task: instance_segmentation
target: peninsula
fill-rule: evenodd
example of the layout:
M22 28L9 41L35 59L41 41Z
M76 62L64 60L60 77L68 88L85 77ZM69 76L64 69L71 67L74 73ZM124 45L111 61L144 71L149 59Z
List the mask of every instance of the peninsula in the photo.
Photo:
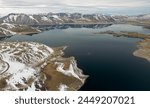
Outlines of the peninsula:
M108 30L108 31L101 32L95 33L93 34L108 34L118 37L123 37L121 36L125 37L136 38L144 39L139 42L138 43L137 45L138 49L132 53L134 54L132 55L143 58L149 61L150 63L150 34L142 34L135 32L130 32L124 31L116 32Z

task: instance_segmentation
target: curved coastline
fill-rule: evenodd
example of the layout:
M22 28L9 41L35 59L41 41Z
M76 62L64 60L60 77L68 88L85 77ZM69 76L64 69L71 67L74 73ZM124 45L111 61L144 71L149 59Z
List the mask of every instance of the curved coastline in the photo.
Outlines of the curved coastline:
M135 32L130 32L124 31L116 32L109 30L108 31L98 32L93 34L108 34L112 35L116 37L123 37L121 36L125 37L134 38L138 38L143 39L143 40L137 43L137 45L138 49L133 52L133 54L134 56L142 58L148 60L150 63L150 34L143 34Z
M138 49L132 53L134 54L132 55L145 59L150 62L150 39L147 39L143 40L139 42L138 43Z

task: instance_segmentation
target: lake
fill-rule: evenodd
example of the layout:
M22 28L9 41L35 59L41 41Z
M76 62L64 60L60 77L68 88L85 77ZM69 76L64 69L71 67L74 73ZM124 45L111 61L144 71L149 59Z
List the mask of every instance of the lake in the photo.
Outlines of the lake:
M5 41L31 41L40 42L45 44L51 47L66 46L67 44L68 48L65 51L65 57L75 56L79 68L83 69L84 74L89 75L89 77L83 86L80 90L87 91L119 91L146 90L150 90L150 64L147 60L143 59L133 56L133 52L137 49L137 43L141 39L122 37L113 37L112 35L102 34L94 34L92 33L109 30L116 31L122 31L137 32L146 34L150 34L150 30L142 28L141 26L136 26L124 24L118 24L114 25L89 25L83 26L85 25L72 25L58 26L42 27L47 31L37 34L30 36L24 36L26 35L20 36L18 35L5 39Z

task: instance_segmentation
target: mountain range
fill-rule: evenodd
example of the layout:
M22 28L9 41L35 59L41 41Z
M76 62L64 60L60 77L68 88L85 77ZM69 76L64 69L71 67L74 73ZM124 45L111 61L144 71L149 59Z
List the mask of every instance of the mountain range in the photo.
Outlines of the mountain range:
M20 14L16 14L12 13L8 15L1 18L0 17L0 22L3 23L19 24L24 25L47 25L56 24L73 23L80 23L78 24L83 23L106 23L106 24L110 23L115 22L114 17L113 19L110 15L94 14L85 14L75 13L71 14L63 13L54 13L42 14L34 15Z
M150 14L146 14L133 16L121 15L113 15L95 14L90 14L72 13L57 13L39 14L27 14L19 13L21 14L12 13L0 18L0 35L4 35L9 36L7 35L22 34L38 33L41 31L37 29L36 26L45 26L54 25L73 24L109 24L124 23L139 24L150 25Z

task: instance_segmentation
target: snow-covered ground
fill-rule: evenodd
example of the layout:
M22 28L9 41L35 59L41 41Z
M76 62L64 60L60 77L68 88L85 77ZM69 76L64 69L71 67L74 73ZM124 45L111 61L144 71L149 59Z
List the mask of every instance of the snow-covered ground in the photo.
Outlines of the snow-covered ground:
M7 23L1 23L0 26L0 36L11 36L17 34L23 34L21 33L25 34L40 33L41 31L36 28L30 26L24 25L13 24Z
M5 26L6 26L7 29L10 29L15 28L15 25L7 23L3 23L0 25Z
M58 89L61 91L67 91L67 89L70 88L66 86L68 85L62 84L61 83Z
M52 62L56 67L56 72L60 72L64 74L65 76L69 76L73 77L77 79L84 84L85 79L86 79L84 75L82 74L82 70L80 70L77 66L75 59L73 57L69 59L69 67L68 69L64 69L64 63L60 60L65 60L61 57L62 53L62 50L64 49L60 49L60 55L56 54L55 56L55 50L43 44L34 42L0 42L0 84L2 79L5 79L6 85L6 86L1 89L0 90L23 90L30 91L41 90L41 88L43 88L44 83L47 77L46 76L42 71L41 69L45 67L48 63ZM68 90L68 85L63 84L63 82L60 84L55 86L59 89L56 90Z
M72 76L82 81L83 83L84 81L84 80L80 78L81 73L76 73L81 71L79 70L80 71L76 71L77 65L76 67L76 63L73 62L75 61L72 61L69 67L69 69L65 70L64 69L64 64L60 62L57 62L55 63L57 66L56 70L59 72L63 73L63 74L68 76Z
M8 30L4 28L0 27L0 34L7 36L14 35L17 33L10 31L12 30Z
M0 77L0 78L9 77L6 81L7 83L7 87L3 89L8 90L16 90L21 89L17 86L18 84L25 87L28 86L25 82L26 82L30 79L36 80L36 79L40 72L40 67L35 67L38 65L43 66L41 65L45 63L44 62L53 52L54 51L50 48L42 44L31 42L1 42L0 45L0 47L1 61L3 61L3 63L1 62L0 67L1 65L0 70L2 74ZM6 68L8 68L7 71L5 67L4 67L6 63L10 66ZM34 85L34 81L33 84L30 86L33 87Z

